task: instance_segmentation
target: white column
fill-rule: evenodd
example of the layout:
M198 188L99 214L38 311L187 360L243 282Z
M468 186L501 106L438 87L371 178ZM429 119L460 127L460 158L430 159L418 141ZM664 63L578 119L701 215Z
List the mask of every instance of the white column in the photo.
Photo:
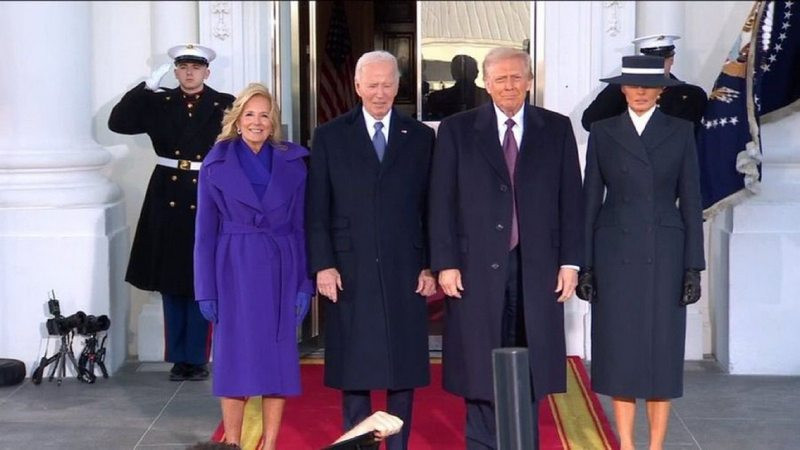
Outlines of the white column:
M732 231L729 244L728 288L727 335L727 368L732 374L800 375L800 354L797 350L797 344L800 340L800 302L798 295L800 291L800 171L800 103L786 109L762 117L761 137L763 156L761 193L732 209Z
M82 309L88 314L109 314L112 322L106 363L112 372L124 362L128 301L120 269L127 252L127 230L119 187L105 177L101 170L110 160L110 154L92 139L92 73L91 16L89 2L5 2L0 5L0 54L4 55L4 68L0 72L0 242L0 331L0 355L24 360L29 371L42 354L47 294L53 288L61 301L61 310L66 316ZM82 350L82 339L75 339L75 351Z
M636 37L658 34L673 34L681 36L683 38L675 42L676 50L676 57L674 62L672 71L680 77L682 67L687 60L681 57L682 51L686 43L684 31L684 2L676 1L637 1L636 24Z
M150 1L151 29L151 41L152 67L155 68L172 61L167 54L167 50L173 46L185 43L198 43L198 3L194 1ZM178 82L170 72L162 81L162 86L169 87L177 87Z

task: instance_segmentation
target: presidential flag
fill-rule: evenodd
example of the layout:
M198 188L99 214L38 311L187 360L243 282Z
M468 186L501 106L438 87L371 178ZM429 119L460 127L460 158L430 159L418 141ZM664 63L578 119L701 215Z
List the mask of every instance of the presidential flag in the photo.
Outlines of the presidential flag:
M714 85L697 135L704 213L707 217L750 194L758 192L761 175L760 169L761 151L759 129L761 116L792 103L800 97L800 7L793 1L760 1L755 3Z
M351 50L351 43L344 5L342 1L336 1L332 6L330 22L319 74L318 124L324 123L351 109L356 104L356 98L353 78L355 64Z

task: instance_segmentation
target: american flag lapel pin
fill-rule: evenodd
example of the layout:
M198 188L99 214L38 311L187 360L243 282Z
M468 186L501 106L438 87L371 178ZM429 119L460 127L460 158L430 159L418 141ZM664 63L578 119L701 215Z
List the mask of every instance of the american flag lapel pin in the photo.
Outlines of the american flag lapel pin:
M402 129L399 131L403 134L407 134L407 130L406 129Z

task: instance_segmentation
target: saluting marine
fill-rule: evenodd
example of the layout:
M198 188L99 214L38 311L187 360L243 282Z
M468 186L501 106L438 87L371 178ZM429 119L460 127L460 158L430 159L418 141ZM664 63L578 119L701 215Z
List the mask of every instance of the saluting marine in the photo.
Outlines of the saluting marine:
M707 96L704 90L698 86L686 83L665 88L657 102L660 111L668 115L688 120L698 126L703 115L707 101ZM591 124L600 120L620 115L627 109L627 103L619 85L610 84L600 92L593 102L584 111L581 122L584 129L590 131ZM665 72L672 80L681 81L671 73L671 68L674 62L675 50L674 42L681 37L676 35L651 35L634 39L631 43L638 44L640 52L645 55L658 56L664 58L665 64Z
M108 126L114 132L131 135L145 133L149 136L158 159L147 188L131 251L126 280L139 289L160 292L163 300L165 323L165 360L174 364L170 373L170 380L203 379L208 377L207 365L210 341L210 325L202 316L194 299L193 284L193 255L198 172L204 158L220 132L223 113L233 102L233 96L215 91L204 83L210 74L208 65L216 56L212 49L194 43L170 47L168 54L174 61L174 74L180 86L173 89L160 88L159 83L173 65L168 63L156 69L150 77L126 93L110 114Z

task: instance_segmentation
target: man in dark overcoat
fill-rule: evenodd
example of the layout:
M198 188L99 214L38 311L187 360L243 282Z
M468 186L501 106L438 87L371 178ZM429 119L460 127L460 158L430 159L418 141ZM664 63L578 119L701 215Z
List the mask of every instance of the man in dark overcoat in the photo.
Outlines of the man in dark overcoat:
M659 109L665 114L693 122L695 127L699 126L707 104L707 95L701 87L687 83L681 82L667 88L662 92L658 100ZM589 132L592 123L604 119L617 116L627 110L627 103L619 85L609 84L599 93L595 99L584 111L582 117L582 127ZM641 53L645 55L658 56L664 58L665 64L665 72L672 80L681 81L671 71L675 55L675 41L681 38L676 35L665 34L645 36L634 39L633 43L638 45Z
M580 166L573 130L568 117L524 103L532 82L530 56L521 50L498 48L490 51L483 63L484 82L493 102L445 119L440 125L432 167L429 221L432 269L439 272L439 283L446 295L443 357L445 390L465 398L467 412L466 435L468 449L496 448L491 351L498 347L520 346L529 348L534 420L531 426L536 430L537 398L566 389L566 364L563 302L573 295L582 255L582 208Z
M145 133L150 137L158 159L147 188L131 251L126 280L139 289L160 292L163 300L165 327L165 360L174 364L170 372L170 380L200 380L208 377L207 365L210 341L210 326L200 313L193 291L193 255L198 172L204 158L220 132L223 113L233 102L233 96L215 91L204 83L210 73L208 66L216 54L209 48L193 44L171 47L167 53L174 59L174 72L180 87L164 90L157 85L173 64L166 64L156 69L149 79L139 84L125 94L109 115L108 127L114 132L131 135Z
M330 300L325 305L325 385L343 391L343 429L349 429L371 414L370 389L388 389L388 411L404 421L403 431L387 440L389 449L406 449L408 444L414 388L429 384L426 296L435 292L435 280L428 268L426 218L429 166L434 140L433 130L391 107L398 88L399 73L394 55L378 50L362 55L356 65L355 86L362 105L317 128L314 134L308 179L306 210L307 245L310 271L315 274L318 292Z

